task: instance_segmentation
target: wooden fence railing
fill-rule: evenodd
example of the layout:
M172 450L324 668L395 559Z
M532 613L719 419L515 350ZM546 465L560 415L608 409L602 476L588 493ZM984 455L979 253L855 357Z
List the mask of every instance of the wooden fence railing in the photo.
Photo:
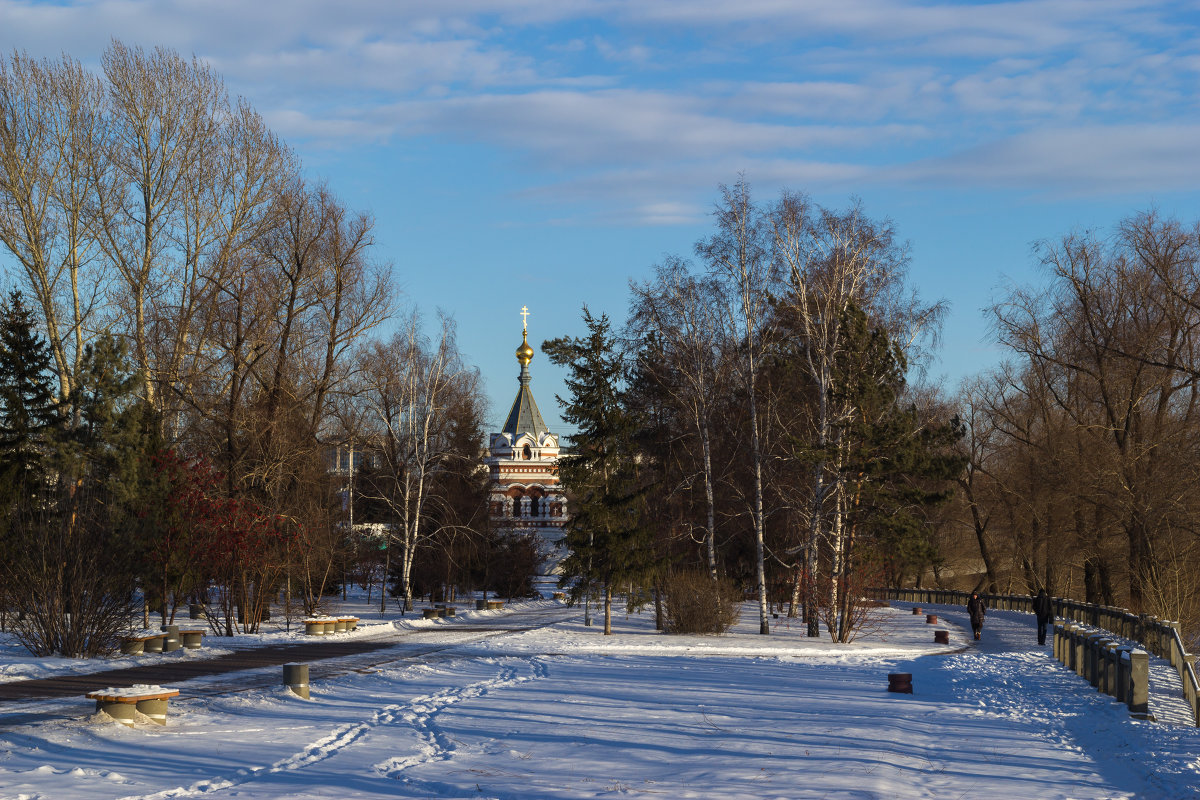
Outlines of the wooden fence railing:
M1152 616L1134 614L1125 609L1082 602L1066 598L1052 598L1056 616L1111 633L1120 638L1137 642L1148 651L1168 661L1178 674L1183 697L1191 709L1194 723L1200 727L1200 683L1197 679L1195 666L1196 656L1188 653L1180 635L1178 622L1160 620ZM970 592L940 589L901 589L883 588L870 590L870 595L881 600L894 600L924 604L965 605ZM1012 610L1032 613L1033 596L1028 595L980 594L989 609ZM1058 625L1056 625L1056 657L1058 657Z

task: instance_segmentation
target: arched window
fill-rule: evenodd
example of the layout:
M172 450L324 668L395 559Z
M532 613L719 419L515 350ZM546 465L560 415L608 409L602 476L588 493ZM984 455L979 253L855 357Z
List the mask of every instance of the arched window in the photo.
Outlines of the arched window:
M525 460L530 460L532 457L532 451L530 445L526 444L523 449L523 456Z
M540 499L535 496L531 498L530 511L530 515L533 517L538 517L540 513Z
M512 517L520 517L520 507L521 499L522 498L518 497L513 498Z

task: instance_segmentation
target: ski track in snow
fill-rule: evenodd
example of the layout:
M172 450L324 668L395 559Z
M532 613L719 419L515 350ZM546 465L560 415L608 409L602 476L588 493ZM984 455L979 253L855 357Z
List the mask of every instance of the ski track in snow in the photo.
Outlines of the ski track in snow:
M483 696L492 691L547 677L549 671L542 659L532 658L525 662L531 669L530 675L520 675L517 667L504 664L496 677L464 686L445 690L381 708L363 722L341 726L292 755L265 766L252 769L239 768L233 776L220 776L204 779L185 787L177 787L149 794L124 796L119 800L170 800L174 798L198 797L247 784L261 777L275 773L298 770L327 759L347 749L376 729L405 723L416 731L422 742L420 752L414 756L389 759L373 766L373 771L384 777L395 779L404 777L404 772L415 765L452 758L455 745L438 726L436 718L441 711L458 703ZM121 782L126 782L119 776L115 777Z

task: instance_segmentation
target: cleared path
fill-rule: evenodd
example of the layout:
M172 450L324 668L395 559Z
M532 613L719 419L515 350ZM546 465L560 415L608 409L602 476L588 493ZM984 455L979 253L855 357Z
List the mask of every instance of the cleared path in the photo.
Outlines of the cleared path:
M1037 653L1053 660L1052 629L1048 632L1046 646L1037 645L1036 621L1033 615L1025 612L989 610L986 617L981 641L971 641L967 652L978 656L1023 653ZM1193 726L1191 711L1182 696L1182 690L1177 674L1166 660L1150 655L1150 712L1162 724ZM892 606L899 608L910 608L916 605L969 632L970 628L969 617L964 606L934 605L893 602ZM1095 692L1086 681L1078 677L1079 685ZM1064 674L1073 675L1070 671L1063 667Z
M201 651L191 653L189 658L141 666L0 683L0 712L13 703L48 698L78 697L97 688L131 686L135 684L180 684L200 679L274 667L291 662L324 662L310 671L311 680L393 661L419 658L450 648L506 633L531 630L578 616L581 612L574 609L549 609L538 611L526 611L490 618L485 621L462 619L417 629L399 628L378 636L332 640L324 637L297 643L251 647L204 658ZM241 676L205 681L202 693L213 694L278 683L279 675L273 674L254 679Z

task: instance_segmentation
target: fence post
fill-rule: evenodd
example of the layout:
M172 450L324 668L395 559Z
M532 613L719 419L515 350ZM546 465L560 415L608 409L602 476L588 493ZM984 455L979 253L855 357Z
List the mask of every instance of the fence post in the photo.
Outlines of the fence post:
M1074 646L1070 655L1070 664L1075 670L1075 674L1080 676L1084 675L1084 663L1087 657L1084 650L1085 634L1081 627L1076 626L1072 637Z
M1107 640L1104 634L1100 633L1093 633L1088 636L1088 673L1087 677L1090 684L1094 687L1099 688L1100 683L1101 663L1101 651Z
M1146 714L1148 710L1148 677L1149 655L1145 650L1134 650L1129 653L1130 667L1130 695L1128 701L1128 706L1131 713L1138 714Z

